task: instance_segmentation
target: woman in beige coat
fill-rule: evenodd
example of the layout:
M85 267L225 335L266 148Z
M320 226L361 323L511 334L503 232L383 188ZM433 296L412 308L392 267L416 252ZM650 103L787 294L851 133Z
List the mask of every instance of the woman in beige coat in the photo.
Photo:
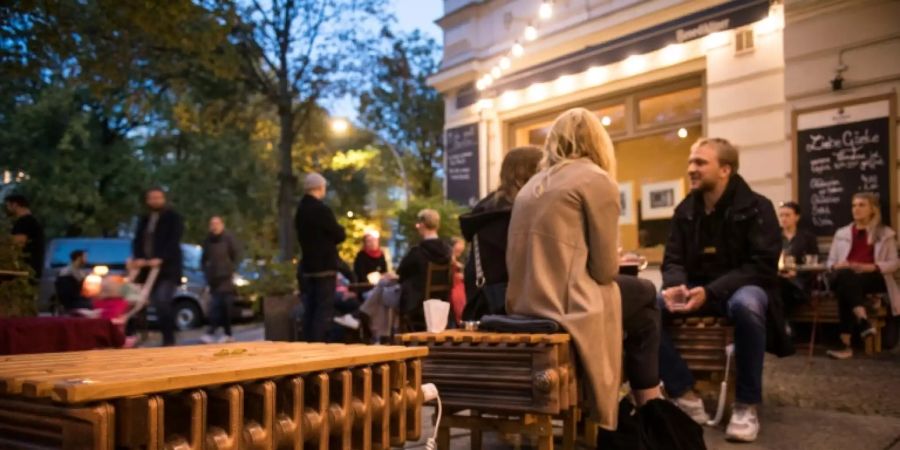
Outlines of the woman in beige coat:
M509 275L506 307L509 313L542 317L557 321L572 335L594 399L594 410L601 426L611 430L616 428L623 352L623 310L619 287L615 281L618 270L618 242L619 192L615 179L616 161L610 138L594 114L582 107L564 112L554 123L546 141L542 169L521 190L515 200L510 224L506 259ZM653 371L645 385L633 387L639 405L660 396L657 367L658 349L658 323L651 318L648 331L657 338L634 346L628 346L629 352L643 354L643 362L625 366L646 366ZM647 378L636 369L634 374L626 367L630 378Z

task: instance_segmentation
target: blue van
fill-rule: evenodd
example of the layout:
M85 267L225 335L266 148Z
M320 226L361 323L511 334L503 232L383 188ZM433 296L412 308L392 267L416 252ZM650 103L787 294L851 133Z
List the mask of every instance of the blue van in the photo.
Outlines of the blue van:
M112 238L59 238L51 241L47 248L40 287L38 309L43 312L55 309L55 280L60 270L69 264L69 254L76 250L84 250L87 254L87 264L89 268L96 266L107 266L111 273L124 274L127 259L131 257L131 243L130 239ZM181 244L183 256L183 277L174 297L176 326L180 331L197 327L203 324L208 316L211 299L200 265L202 250L199 245ZM233 318L252 318L254 314L253 302L247 299L237 298L231 310ZM152 322L155 318L152 306L148 310L148 319ZM241 284L244 280L237 275L236 284Z

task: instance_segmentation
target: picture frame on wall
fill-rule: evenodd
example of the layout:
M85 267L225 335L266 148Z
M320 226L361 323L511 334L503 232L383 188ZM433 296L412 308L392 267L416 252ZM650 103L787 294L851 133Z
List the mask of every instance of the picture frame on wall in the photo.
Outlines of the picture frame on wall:
M675 208L681 201L684 197L684 181L681 179L667 181L643 184L641 187L641 215L643 220L667 219L673 216Z
M620 225L630 225L635 223L634 205L633 184L632 182L624 182L619 184L620 211L618 223Z

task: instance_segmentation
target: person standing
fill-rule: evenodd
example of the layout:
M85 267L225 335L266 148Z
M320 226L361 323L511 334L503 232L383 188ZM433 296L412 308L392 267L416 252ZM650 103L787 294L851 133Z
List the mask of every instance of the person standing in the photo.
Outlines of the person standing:
M157 324L163 336L162 346L174 346L176 342L173 303L173 297L177 287L181 282L183 266L181 243L184 228L181 216L167 205L166 194L161 188L155 187L145 191L144 200L148 213L140 218L132 245L133 265L142 270L137 282L145 282L150 268L159 267L159 272L150 294L150 301L156 310Z
M702 138L692 145L688 163L688 172L692 191L675 209L662 265L663 289L658 299L664 320L673 315L700 313L726 316L733 322L736 369L736 401L725 436L730 441L751 442L756 440L760 427L756 406L762 402L762 380L764 356L767 347L778 356L786 356L794 351L785 327L777 280L777 264L782 248L781 234L772 202L752 189L738 173L739 157L737 149L724 138ZM694 379L684 360L675 348L671 337L664 327L660 348L660 373L667 391L677 406L699 423L704 425L709 419L701 399L693 389Z
M233 280L234 275L241 260L241 249L235 237L225 227L223 219L218 216L212 216L209 222L209 233L202 246L201 264L212 298L212 307L210 313L210 325L206 334L200 338L203 343L211 343L216 341L215 334L220 326L223 330L223 335L217 341L223 343L234 341L231 328L231 307L236 290Z
M32 268L34 280L40 279L43 264L45 240L43 228L31 211L29 202L26 197L20 194L11 194L5 198L5 207L7 212L14 220L11 232L14 244L20 248L24 254L25 262Z
M327 191L327 183L324 177L317 173L311 173L306 176L304 183L305 194L300 202L295 215L295 226L302 254L299 273L303 306L303 339L308 342L324 342L334 316L334 300L339 257L336 246L346 239L345 230L339 225L333 212L323 201Z

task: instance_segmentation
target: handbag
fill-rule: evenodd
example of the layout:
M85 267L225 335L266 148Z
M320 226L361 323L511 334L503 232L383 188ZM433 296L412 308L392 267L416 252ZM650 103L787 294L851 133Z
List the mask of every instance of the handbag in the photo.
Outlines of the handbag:
M505 306L507 283L503 282L499 283L486 284L482 263L479 244L477 233L473 238L473 247L476 275L476 290L472 298L467 300L462 316L464 321L477 321L486 315L501 315L505 314Z
M627 397L620 401L618 419L618 428L614 431L600 430L596 447L613 450L705 450L706 446L703 437L703 428L672 403L662 399L651 400L640 408L636 408Z

